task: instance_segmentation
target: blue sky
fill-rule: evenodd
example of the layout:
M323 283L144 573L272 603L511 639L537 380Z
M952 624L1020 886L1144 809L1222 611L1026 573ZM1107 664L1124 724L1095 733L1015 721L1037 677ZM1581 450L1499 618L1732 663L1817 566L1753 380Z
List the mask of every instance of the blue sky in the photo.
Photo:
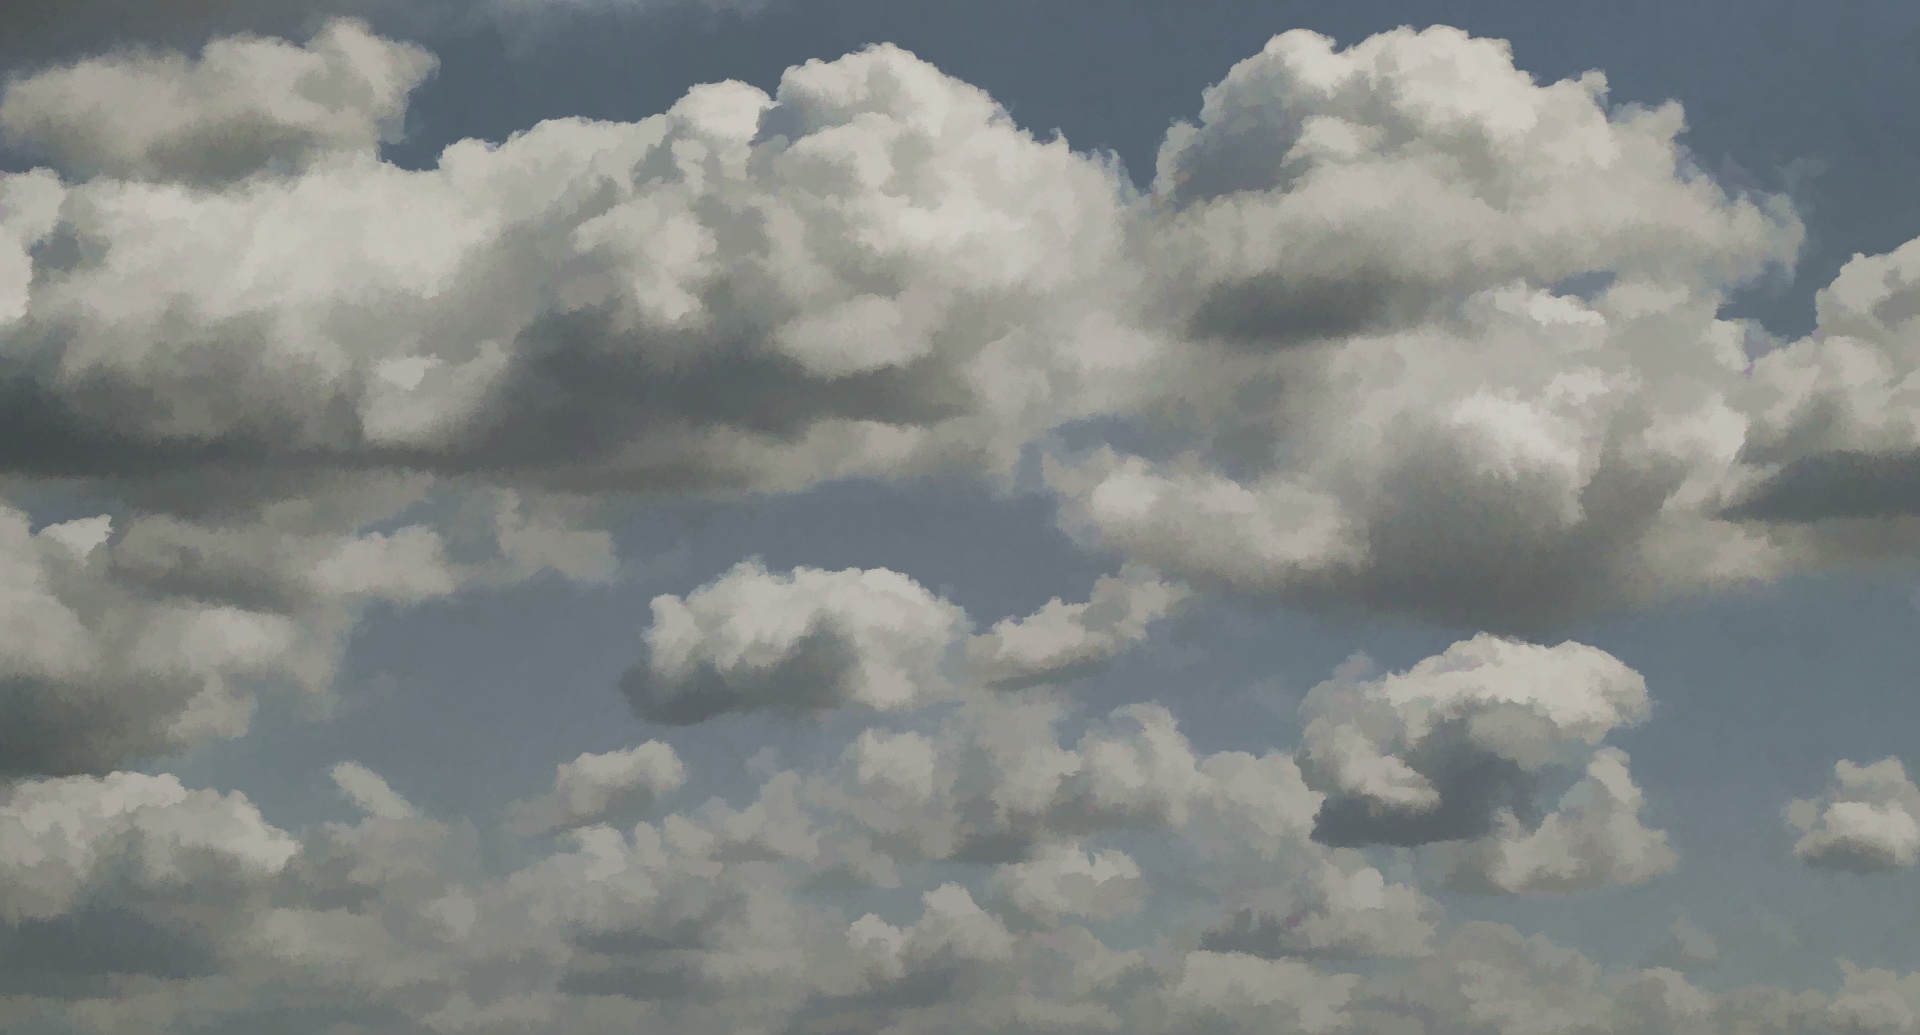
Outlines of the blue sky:
M928 3L781 0L745 5L358 0L320 10L181 2L133 11L102 0L0 16L0 368L0 857L0 1028L10 1031L572 1032L713 1031L1916 1032L1920 1022L1913 938L1920 829L1913 465L1920 462L1920 250L1911 101L1920 84L1920 19L1897 5L1540 4Z

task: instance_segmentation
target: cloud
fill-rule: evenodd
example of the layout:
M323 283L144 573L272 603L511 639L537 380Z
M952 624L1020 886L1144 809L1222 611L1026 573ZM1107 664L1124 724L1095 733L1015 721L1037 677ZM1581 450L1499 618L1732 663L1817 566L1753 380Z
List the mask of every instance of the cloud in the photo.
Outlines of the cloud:
M1899 760L1890 758L1864 766L1845 760L1836 763L1834 781L1822 799L1796 799L1786 808L1787 821L1802 834L1792 852L1807 865L1860 872L1872 872L1908 868L1920 860L1920 789L1916 789Z
M1588 763L1585 776L1535 828L1527 831L1510 810L1499 814L1495 833L1471 845L1453 879L1461 886L1506 893L1561 893L1610 886L1639 884L1675 868L1678 860L1663 831L1645 828L1639 815L1645 799L1628 774L1626 754L1615 748L1602 748Z
M1522 895L1645 882L1676 863L1610 735L1649 714L1642 677L1602 650L1480 635L1389 676L1348 665L1307 697L1299 750L1205 751L1163 701L1083 715L1059 686L1130 649L1189 592L1237 591L1308 608L1395 611L1508 632L1883 548L1796 495L1848 457L1899 466L1905 253L1856 262L1823 297L1820 332L1748 366L1749 325L1718 317L1731 290L1798 247L1798 223L1773 200L1728 194L1687 163L1677 109L1607 108L1598 77L1538 86L1495 44L1446 30L1393 32L1348 49L1290 33L1232 71L1166 144L1150 197L1136 196L1112 163L1027 134L987 95L890 46L790 70L774 93L717 83L636 124L553 119L498 145L461 141L426 171L383 164L376 149L426 65L422 53L337 22L306 45L227 40L201 53L91 59L18 80L2 107L62 165L0 180L0 623L0 883L0 1028L15 1030L922 1032L1253 1030L1542 1032L1909 1031L1920 1008L1913 975L1847 970L1840 991L1703 991L1672 968L1614 970L1512 928L1450 919L1417 875L1448 862L1454 887ZM893 570L737 567L687 594L658 596L624 693L662 739L569 761L501 818L531 839L499 858L487 829L430 814L354 762L331 771L357 818L281 831L241 796L110 769L243 730L256 693L278 682L324 695L359 612L516 583L550 570L583 582L617 575L605 504L633 493L786 492L845 477L1007 475L1037 448L1066 526L1131 563L1089 595L976 631L961 609ZM1836 788L1791 810L1808 863L1866 868L1912 863L1918 792L1892 762L1836 768ZM742 799L689 796L680 727L740 712L828 713L808 750L752 755L760 786ZM157 95L185 99L109 141L76 114L97 106L110 129ZM258 145L202 165L182 157L204 133ZM346 91L324 110L299 105L311 71ZM1677 965L1712 956L1676 928Z
M1637 884L1672 869L1677 861L1662 832L1641 825L1642 794L1630 779L1625 752L1598 745L1609 732L1645 719L1651 708L1643 678L1612 656L1585 645L1536 646L1482 634L1399 673L1368 680L1356 662L1308 694L1301 707L1306 723L1302 768L1308 784L1328 795L1315 817L1314 839L1340 847L1467 842L1453 880L1463 887L1508 893L1567 891L1618 884ZM1571 766L1584 766L1585 776L1543 815L1537 799L1548 776Z
M749 560L684 598L666 595L653 599L653 621L645 633L646 658L622 680L625 693L643 719L670 724L691 724L730 712L768 710L796 713L852 706L883 710L906 708L941 694L947 685L941 667L948 648L967 621L963 612L902 575L885 569L829 571L802 567L780 576Z
M1029 861L1002 866L995 878L997 890L1013 910L1043 923L1056 923L1063 917L1081 917L1098 921L1131 915L1143 908L1147 891L1141 869L1125 852L1113 849L1088 852L1074 844L1046 845Z
M403 820L411 818L414 813L413 806L390 788L382 777L358 763L344 762L335 766L331 772L332 779L341 792L366 814L376 819Z
M1316 822L1317 836L1333 843L1419 844L1484 835L1499 808L1526 810L1534 783L1544 770L1578 760L1614 729L1643 720L1651 709L1643 678L1607 653L1574 642L1545 647L1483 635L1459 643L1403 672L1365 681L1354 666L1311 691L1301 706L1306 725L1302 761L1308 784L1330 795Z
M267 824L243 794L186 790L175 777L117 773L102 778L78 777L13 785L0 806L0 918L7 922L58 917L99 896L111 897L228 882L262 881L285 869L297 849L291 837Z
M68 184L39 173L7 175L8 218L0 249L0 335L23 340L7 361L20 427L0 465L21 472L201 476L225 487L282 467L482 474L508 488L588 488L597 493L804 486L826 478L937 468L1008 470L1031 435L1124 398L1152 347L1123 310L1125 203L1114 167L1018 129L989 97L891 46L790 69L774 96L737 82L697 86L667 112L633 124L551 119L499 145L460 141L431 170L400 170L367 151L427 65L420 52L336 22L305 49L265 42L222 44L196 66L179 57L93 59L14 85L15 120L106 172ZM116 133L89 153L76 132L103 124L61 112L144 110L156 79L196 83L146 138ZM197 134L264 119L273 146L205 174L175 167ZM323 69L343 95L325 109L301 99ZM286 175L222 182L279 155ZM198 186L127 178L191 174ZM298 155L344 149L302 166Z
M668 743L649 741L629 749L599 754L585 753L557 767L552 793L513 805L513 825L527 834L547 833L594 824L647 807L686 782L686 767Z
M1707 931L1683 916L1670 927L1668 940L1655 949L1649 959L1650 965L1685 972L1718 963L1721 952L1718 941Z
M355 480L326 494L182 519L164 514L98 515L34 529L30 514L0 503L0 567L9 573L0 608L14 627L32 632L0 650L0 775L103 773L138 759L245 732L259 688L281 686L322 697L328 693L347 632L367 602L414 604L474 586L517 582L557 564L582 580L606 577L605 541L567 528L557 513L529 526L519 500L479 500L479 512L499 519L472 537L404 518L436 500L416 479ZM541 552L537 545L565 535L587 536L588 551Z
M420 48L374 36L362 22L332 21L302 48L280 40L233 37L212 40L193 61L174 53L136 53L86 60L13 79L0 97L0 128L11 144L50 156L64 169L81 176L216 186L263 171L297 173L336 156L375 155L380 144L397 138L407 96L435 69L435 58Z
M1800 225L1781 200L1730 196L1696 171L1678 141L1679 108L1608 108L1600 75L1541 85L1513 67L1505 44L1437 28L1383 33L1344 50L1305 30L1280 35L1207 92L1198 121L1177 126L1161 149L1150 233L1157 311L1183 314L1157 406L1171 429L1134 456L1107 448L1053 452L1047 479L1063 498L1062 522L1084 540L1193 581L1322 608L1362 607L1536 636L1582 615L1775 572L1791 560L1760 531L1720 515L1759 475L1742 467L1747 327L1714 316L1727 291L1764 268L1792 260ZM1600 274L1606 286L1586 298L1555 287L1580 274Z
M1730 291L1796 253L1800 226L1781 200L1727 193L1688 161L1678 108L1608 107L1600 76L1536 85L1500 44L1443 28L1385 33L1343 50L1313 33L1286 33L1229 72L1163 146L1151 196L1138 197L1112 162L1025 132L986 94L889 45L789 69L772 95L737 82L697 86L665 113L633 123L549 119L498 145L462 140L428 170L399 170L371 151L429 60L418 50L333 21L307 45L227 40L201 55L88 58L13 85L15 121L99 176L6 175L0 247L0 336L9 342L0 468L35 477L89 477L153 510L297 495L308 481L403 471L531 496L800 489L829 479L951 472L1004 477L1037 444L1066 528L1174 579L1335 611L1358 606L1537 637L1587 614L1906 547L1810 520L1794 483L1863 456L1899 461L1897 254L1861 261L1823 296L1823 330L1747 367L1755 326L1717 316ZM1066 603L978 640L981 663L1016 681L1115 650L1154 606L1116 624ZM214 169L178 166L189 141L246 122L277 142ZM184 91L147 135L84 136L106 122L61 113L137 111L168 90ZM1059 449L1051 433L1076 422L1136 429L1137 451ZM1862 416L1830 434L1813 430L1835 404ZM305 69L341 88L319 107ZM277 160L280 175L229 179Z
M1087 603L1067 604L1056 597L1031 616L999 620L988 632L969 638L966 647L968 660L977 677L1001 686L1018 686L1071 676L1105 662L1146 637L1148 625L1164 616L1187 597L1186 587L1161 581L1147 572L1136 570L1097 580Z
M1184 958L1179 982L1168 994L1178 1012L1194 1018L1211 1030L1249 1033L1271 1025L1276 1014L1290 1027L1312 1033L1340 1030L1349 1023L1344 1011L1359 980L1351 975L1328 976L1293 960L1266 960L1246 955L1195 951Z

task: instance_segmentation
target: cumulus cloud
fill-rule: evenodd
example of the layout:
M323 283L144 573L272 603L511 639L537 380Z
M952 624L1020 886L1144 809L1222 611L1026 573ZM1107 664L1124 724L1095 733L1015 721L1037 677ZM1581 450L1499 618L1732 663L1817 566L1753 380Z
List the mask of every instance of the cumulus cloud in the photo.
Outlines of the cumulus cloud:
M1180 884L1152 878L1153 865L1115 848L1054 839L1015 864L908 869L918 908L888 919L812 882L818 852L742 852L773 822L832 818L791 773L777 774L746 809L704 806L621 829L584 825L509 874L488 874L474 866L472 835L403 805L376 773L346 764L333 777L367 814L293 835L270 827L241 795L185 790L172 778L120 774L22 784L0 810L0 959L39 951L28 997L0 998L0 1019L55 1018L77 1031L106 1031L134 1016L155 1032L201 1030L210 1023L322 1032L346 1023L384 1031L624 1030L661 1024L692 1033L756 1030L1000 1031L1045 1028L1129 1033L1268 1030L1277 1017L1304 1031L1489 1030L1521 1035L1540 1024L1627 1033L1898 1030L1920 1000L1911 975L1849 969L1835 994L1764 988L1710 994L1667 968L1606 972L1578 953L1496 924L1466 923L1437 938L1437 908L1414 890L1309 839L1314 800L1286 757L1205 755L1185 828L1162 827L1185 870L1239 885L1258 862L1268 905L1278 907L1295 877L1291 914L1274 926L1243 918L1201 938L1148 951L1111 947L1078 922L1127 918ZM919 793L930 784L910 735L868 732L868 778ZM113 973L139 975L136 984L102 984ZM1358 974L1339 967L1355 957L1374 961ZM1016 702L989 697L1003 720Z
M801 488L826 479L953 470L1006 475L1028 446L1085 417L1148 428L1138 452L1048 450L1046 473L1071 531L1175 577L1325 608L1360 605L1535 636L1590 612L1900 546L1806 523L1768 500L1833 456L1899 458L1897 271L1906 253L1860 261L1823 296L1823 330L1747 368L1752 326L1717 316L1731 290L1795 254L1800 227L1781 200L1728 193L1688 162L1678 108L1608 107L1601 76L1540 85L1514 67L1505 45L1442 28L1385 33L1343 50L1311 32L1286 33L1230 72L1165 142L1150 197L1138 197L1112 163L1025 132L986 94L891 46L789 69L772 95L737 82L698 86L663 114L632 123L548 120L499 145L460 141L430 170L399 170L371 151L429 59L340 21L305 45L228 40L200 55L93 58L14 83L11 122L98 176L8 175L0 185L0 318L12 404L0 409L0 467L22 473L192 484L189 496L295 491L269 474L402 470L601 496L637 491ZM1015 682L1112 653L1159 604L1131 595L1121 620L1063 603L979 640L981 663ZM181 97L136 134L106 131L171 90ZM1811 431L1835 404L1864 416ZM189 146L210 132L248 154ZM1606 285L1582 294L1563 285L1587 274ZM276 161L284 175L227 180Z
M1315 819L1315 839L1343 847L1468 841L1455 881L1482 890L1507 892L1566 891L1616 884L1636 884L1671 869L1677 861L1663 833L1641 823L1643 796L1629 777L1625 752L1599 745L1608 732L1643 720L1651 710L1644 679L1606 652L1572 642L1546 648L1482 634L1401 672L1367 680L1356 664L1310 693L1301 705L1306 724L1302 765L1308 784L1328 794ZM1537 799L1548 776L1581 765L1586 775L1545 815Z
M1138 912L1144 905L1147 889L1140 867L1125 852L1115 849L1087 851L1072 843L1045 846L1032 859L1002 867L995 877L998 892L1013 910L1044 923L1056 923L1064 916L1075 916L1097 921L1122 917Z
M1628 775L1626 754L1614 747L1597 750L1583 777L1533 830L1526 830L1510 810L1498 814L1494 834L1473 844L1453 880L1462 886L1509 893L1566 892L1606 886L1639 884L1675 868L1678 860L1663 831L1648 829L1641 821L1642 794Z
M1148 624L1164 616L1188 595L1185 587L1164 582L1148 572L1137 570L1098 580L1087 602L1069 605L1056 597L1032 615L1001 620L985 633L971 637L966 644L967 659L978 677L1001 686L1020 686L1063 677L1098 666L1146 637Z
M1678 108L1607 107L1601 75L1540 85L1513 67L1505 44L1436 28L1385 33L1343 50L1305 30L1282 34L1207 91L1198 121L1176 127L1161 150L1151 224L1159 312L1183 314L1159 409L1176 431L1136 456L1105 447L1052 455L1048 473L1069 531L1178 576L1318 607L1362 606L1536 636L1584 614L1738 580L1769 577L1803 557L1800 547L1724 512L1766 475L1742 459L1751 412L1744 343L1753 329L1715 316L1728 291L1762 269L1792 260L1800 226L1782 200L1729 195L1692 167L1676 136L1684 124ZM1598 277L1603 288L1584 295L1559 287L1577 274Z
M117 773L102 778L80 777L17 784L8 790L0 815L0 913L7 922L53 918L72 911L94 896L123 896L144 890L164 891L172 887L203 888L210 882L264 880L285 868L297 850L293 839L267 824L243 794L186 790L175 777Z
M649 741L629 749L598 754L584 753L557 768L551 793L514 804L513 824L525 833L546 833L593 824L647 807L686 782L686 767L669 744L660 741Z
M1889 758L1864 766L1845 760L1836 763L1834 779L1823 798L1796 799L1786 809L1787 821L1801 833L1792 852L1807 865L1860 872L1884 871L1912 867L1920 858L1920 794L1899 759Z
M1732 289L1797 248L1799 225L1776 200L1729 194L1687 162L1677 108L1608 108L1600 77L1537 85L1499 44L1443 29L1392 32L1350 48L1291 32L1232 70L1167 141L1148 197L1108 162L1025 132L988 96L892 46L791 69L774 92L717 83L636 124L553 119L497 145L465 140L417 172L378 157L430 58L341 21L304 45L228 39L199 52L84 59L13 82L0 121L61 167L0 177L0 469L8 499L57 489L114 501L73 521L0 504L0 751L0 994L0 1027L88 1031L1262 1031L1908 1032L1920 1010L1920 978L1850 969L1839 992L1706 992L1667 968L1615 971L1509 927L1451 923L1413 874L1425 852L1451 863L1455 888L1544 894L1647 881L1676 863L1610 734L1647 716L1645 681L1602 650L1480 636L1384 677L1351 665L1307 696L1300 750L1207 751L1156 701L1084 717L1057 687L1132 648L1189 592L1229 589L1316 608L1369 607L1524 633L1608 607L1902 545L1897 530L1864 544L1829 519L1900 509L1899 500L1806 507L1807 487L1836 462L1904 463L1908 252L1855 261L1822 297L1819 331L1750 365L1750 326L1717 315ZM841 713L805 765L756 764L758 792L669 809L688 769L667 739L573 759L506 813L524 856L494 860L473 823L434 817L354 762L331 773L361 816L292 833L271 826L244 797L111 769L243 729L257 689L279 681L324 694L358 612L556 573L601 582L618 571L602 504L626 494L797 490L835 478L1009 473L1037 442L1065 525L1137 566L979 634L961 609L893 570L737 567L687 594L658 596L624 692L641 719L672 728L740 712ZM1915 861L1920 795L1893 761L1837 768L1835 789L1789 810L1808 863L1882 869ZM1127 444L1068 454L1048 434L1118 425Z
M408 513L432 500L417 479L363 481L312 499L294 498L217 514L180 518L165 514L100 515L34 528L29 513L0 504L0 565L9 573L0 606L11 626L31 633L0 648L0 774L69 774L106 772L131 761L246 731L257 689L278 684L325 696L356 615L368 602L419 603L477 585L514 582L558 564L580 579L604 577L607 558L537 551L534 546L566 531L556 517L543 528L503 519L474 546L455 543L429 520L407 521ZM525 510L513 501L495 502L509 519Z
M262 171L297 172L332 155L373 154L381 143L397 139L406 98L435 67L435 59L423 49L374 36L363 23L340 21L327 24L304 48L279 40L240 37L215 39L193 61L174 53L127 54L84 61L13 79L0 97L0 128L10 143L47 155L80 177L219 184Z
M126 67L123 59L97 59L15 85L20 126L99 126L61 112L139 110L150 78L204 86L143 139L114 133L104 175L68 184L38 174L12 175L1 299L14 303L9 365L35 429L0 459L11 470L120 462L143 472L204 469L213 449L230 471L294 460L319 468L403 468L597 490L799 487L830 476L901 473L924 464L1007 469L1035 431L1111 405L1152 350L1122 311L1124 206L1116 169L1016 128L988 96L891 46L790 69L774 96L737 82L696 87L667 113L635 123L549 120L498 146L463 140L429 170L403 171L365 151L425 65L418 52L337 23L306 49L262 42L228 47L261 58L242 73L209 58ZM126 178L170 171L165 151L237 120L271 121L279 150L347 150L279 177L194 187ZM343 97L325 109L289 100L318 81L303 64L333 70Z
M1571 642L1548 648L1482 634L1401 672L1370 680L1358 677L1357 666L1314 689L1301 704L1306 726L1302 764L1309 784L1330 795L1317 820L1318 835L1332 844L1419 844L1480 836L1501 807L1525 812L1533 783L1544 770L1578 761L1614 729L1643 720L1651 708L1643 678L1604 651Z
M829 571L801 567L781 576L750 560L683 598L664 594L652 601L653 621L644 634L647 658L628 672L622 687L642 718L670 724L691 724L729 712L767 710L795 713L849 706L883 710L906 708L940 695L947 684L941 667L948 649L966 622L965 613L902 575L885 569Z

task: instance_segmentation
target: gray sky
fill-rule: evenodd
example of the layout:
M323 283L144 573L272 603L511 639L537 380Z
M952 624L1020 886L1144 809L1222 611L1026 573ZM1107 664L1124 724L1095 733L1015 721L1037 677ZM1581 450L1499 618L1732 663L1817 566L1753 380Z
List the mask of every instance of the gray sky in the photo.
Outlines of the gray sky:
M104 1L0 14L0 587L0 1029L27 1032L1097 1032L1920 1032L1917 600L1920 394L1920 149L1903 129L1920 86L1920 17L1895 4L1534 4L767 1L756 6L582 2L118 5Z

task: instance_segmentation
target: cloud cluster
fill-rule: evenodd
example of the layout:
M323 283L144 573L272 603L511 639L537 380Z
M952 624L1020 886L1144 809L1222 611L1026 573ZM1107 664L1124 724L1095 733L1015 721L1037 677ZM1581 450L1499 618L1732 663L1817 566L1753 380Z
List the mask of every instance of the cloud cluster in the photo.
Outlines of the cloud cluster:
M60 1032L181 1031L269 1025L291 1032L609 1032L661 1026L692 1033L738 1031L1081 1032L1264 1031L1277 1021L1315 1032L1438 1030L1658 1033L1907 1031L1920 1008L1920 977L1850 968L1833 994L1758 987L1714 994L1667 967L1607 971L1575 952L1498 924L1449 922L1417 887L1389 879L1353 851L1313 840L1322 801L1286 754L1196 753L1164 710L1132 705L1066 745L1056 737L1062 699L1033 690L985 696L946 716L932 735L866 728L826 770L775 773L743 808L717 801L618 827L605 803L634 791L648 797L689 775L667 744L654 742L562 765L536 825L508 819L536 839L531 860L502 875L475 866L472 828L428 817L367 768L344 762L332 776L361 817L292 834L269 825L243 796L185 789L174 778L126 774L21 782L0 807L0 959L32 963L9 971L0 1024L49 1023ZM963 821L1023 822L1031 838L999 860L877 837L885 816L852 806L954 804ZM896 863L893 883L915 892L905 903L862 900L854 841ZM1148 945L1130 944L1124 925L1169 903L1186 916ZM1672 933L1688 967L1713 958L1710 936L1677 924ZM1519 859L1567 884L1540 844L1568 837L1537 832ZM1599 750L1588 780L1607 785L1616 755ZM1560 811L1595 816L1606 807L1590 801ZM1113 838L1152 834L1130 851Z
M633 123L549 120L498 145L462 140L428 170L397 169L377 155L432 58L351 22L332 22L303 44L230 38L198 55L106 55L15 78L0 99L0 121L59 167L0 178L0 469L18 486L118 500L94 611L25 568L27 621L47 630L5 699L50 748L0 750L12 772L90 772L241 724L248 679L320 683L357 600L423 600L548 569L602 578L613 562L592 505L631 492L798 489L831 478L954 471L1005 475L1038 447L1067 528L1174 578L1330 609L1356 605L1532 634L1597 609L1907 546L1901 530L1793 508L1857 463L1901 464L1904 251L1856 261L1821 298L1821 330L1749 364L1750 326L1716 317L1729 290L1794 253L1799 225L1778 200L1729 194L1687 162L1677 109L1607 108L1600 77L1541 85L1515 69L1502 45L1445 29L1389 32L1344 50L1309 32L1282 35L1207 92L1198 119L1169 134L1150 195L1137 195L1114 163L1020 129L990 97L892 46L792 68L771 95L735 82L696 87L666 113ZM901 628L900 656L876 662L862 618L843 614L722 659L731 632L698 632L628 684L644 711L675 722L772 704L796 678L833 702L903 702L936 636ZM963 648L984 678L1009 686L1063 678L1118 651L1186 591L1160 576L1122 576L1089 599L990 628ZM174 664L139 654L156 586L172 620L228 645ZM1137 427L1137 451L1063 452L1048 436L1064 427ZM131 645L54 659L65 614ZM400 522L407 496L480 500ZM448 559L464 536L495 558L484 574ZM128 685L158 667L163 689L129 705ZM492 533L470 527L492 499Z
M885 712L916 708L984 687L1015 689L1066 680L1088 673L1145 639L1149 626L1184 598L1186 591L1139 568L1096 581L1088 601L1068 604L1056 597L1030 616L1002 618L986 633L974 635L972 618L908 577L887 569L767 571L758 561L746 561L684 597L663 594L652 601L652 620L643 634L645 657L625 674L621 687L639 716L666 725L689 725L731 713L766 711L793 715L852 707Z
M1306 696L1298 753L1197 750L1172 707L1148 700L1085 718L1062 689L1121 655L1191 594L1231 590L1307 607L1375 609L1530 635L1598 610L1913 546L1904 517L1920 506L1897 477L1853 498L1828 490L1860 467L1898 474L1913 464L1914 246L1853 262L1821 297L1817 331L1755 359L1758 328L1718 316L1733 289L1794 255L1801 228L1780 200L1729 193L1688 161L1678 108L1609 108L1600 76L1542 85L1514 68L1505 46L1446 29L1393 31L1343 50L1311 32L1280 35L1205 94L1198 120L1172 130L1144 194L1111 161L1020 129L990 97L891 45L790 69L774 91L711 83L639 123L549 120L499 144L463 140L421 171L379 157L433 58L351 22L330 22L304 44L228 38L187 56L110 54L16 77L0 97L0 127L54 166L0 180L0 680L0 1028L57 1031L704 1032L1307 1031L1912 1032L1920 977L1850 970L1839 992L1705 992L1668 967L1617 972L1504 926L1452 923L1418 873L1479 894L1576 893L1647 882L1678 863L1610 734L1649 714L1645 680L1602 650L1478 634L1398 674L1347 667ZM1126 565L1089 594L987 626L898 571L738 566L688 593L658 595L622 691L659 739L565 763L503 817L519 853L482 853L475 823L436 817L354 762L331 771L358 819L281 831L243 798L124 768L244 728L257 690L280 683L323 695L360 612L557 574L593 582L617 571L601 505L633 493L785 492L847 477L1010 476L1036 453L1064 526ZM1920 793L1893 760L1839 767L1827 797L1789 807L1808 864L1888 870L1920 856ZM673 746L684 727L750 712L834 716L818 765L769 773L753 798L668 808L710 760ZM1676 963L1710 960L1711 940L1674 929Z
M457 518L436 522L421 512L436 502L416 478L359 481L312 499L294 498L192 520L163 513L105 514L34 527L29 514L0 502L0 569L8 572L0 612L20 634L0 648L0 775L96 773L247 729L257 688L279 685L322 696L329 692L345 638L359 612L374 601L405 605L446 597L466 588L515 582L551 568L579 580L610 576L613 556L606 533L577 527L563 505L480 494L453 505Z

